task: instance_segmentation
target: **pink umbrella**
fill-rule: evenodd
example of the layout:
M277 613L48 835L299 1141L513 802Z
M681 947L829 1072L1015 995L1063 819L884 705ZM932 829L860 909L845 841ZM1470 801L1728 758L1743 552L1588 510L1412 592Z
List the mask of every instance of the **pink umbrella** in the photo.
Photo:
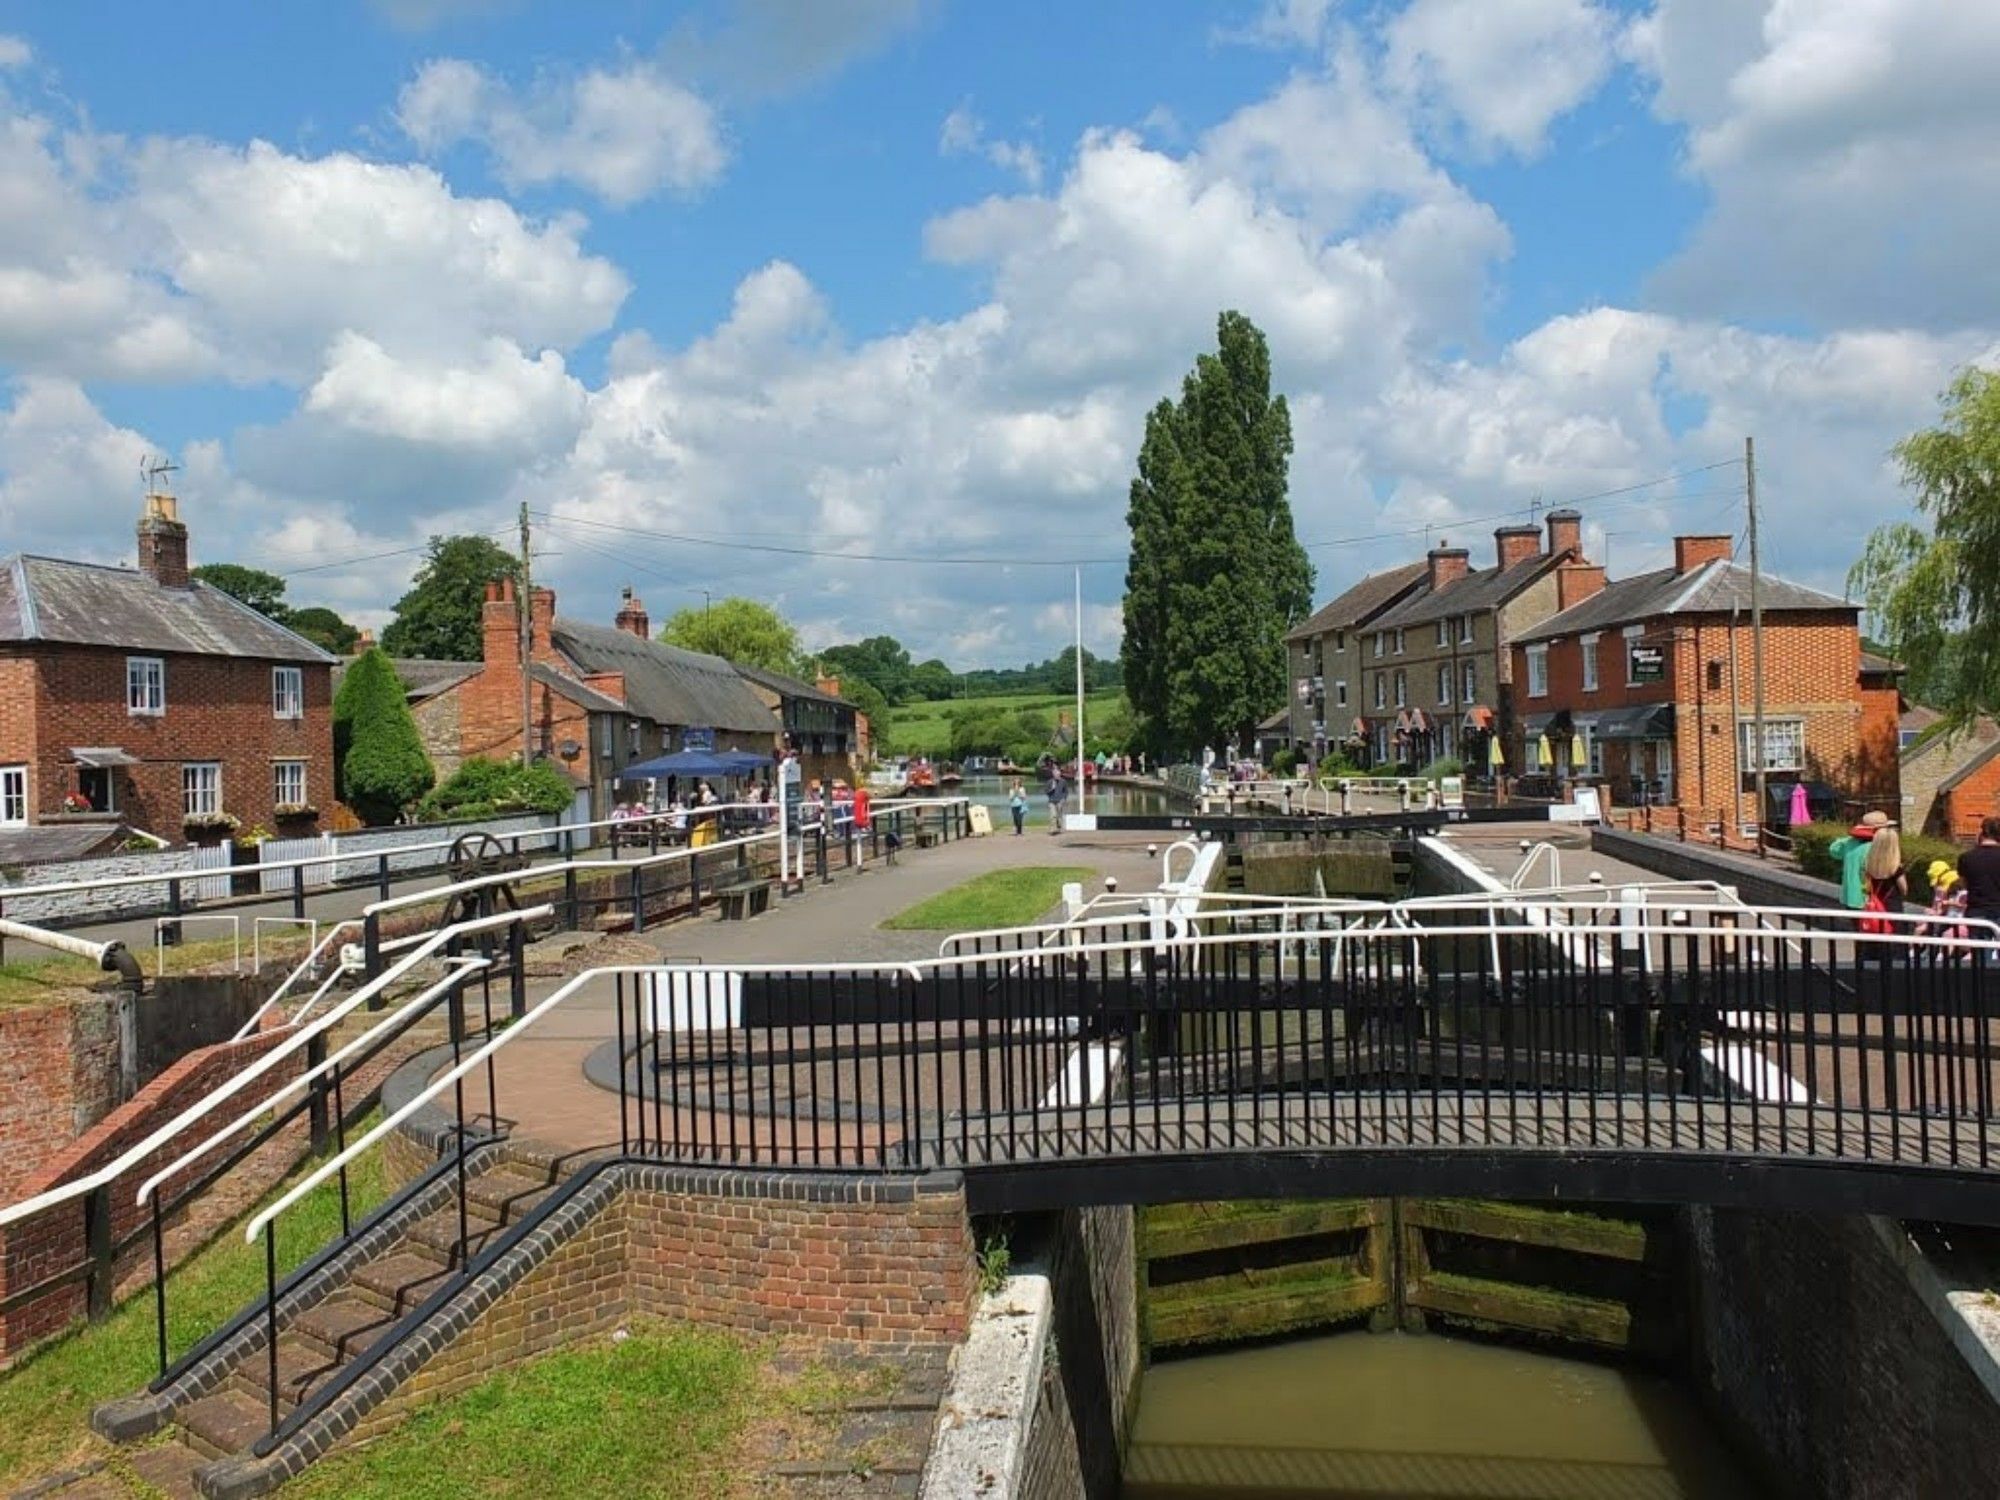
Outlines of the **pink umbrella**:
M1806 787L1801 781L1793 784L1790 804L1789 823L1794 826L1803 825L1811 821Z

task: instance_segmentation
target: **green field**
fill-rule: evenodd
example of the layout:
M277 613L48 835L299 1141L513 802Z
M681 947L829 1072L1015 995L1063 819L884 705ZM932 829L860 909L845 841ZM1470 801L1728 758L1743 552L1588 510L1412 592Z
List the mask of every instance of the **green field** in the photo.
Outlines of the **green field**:
M1006 710L1035 709L1046 713L1053 722L1060 712L1073 709L1074 695L1023 693L918 702L891 708L880 742L881 753L942 758L949 753L949 715L969 707L992 707ZM1122 705L1123 690L1114 688L1087 694L1085 711L1087 731L1094 716L1108 714Z
M935 895L882 922L884 928L903 930L976 931L1025 925L1037 920L1061 899L1062 886L1069 882L1088 883L1096 873L1089 868L1032 866L988 872Z

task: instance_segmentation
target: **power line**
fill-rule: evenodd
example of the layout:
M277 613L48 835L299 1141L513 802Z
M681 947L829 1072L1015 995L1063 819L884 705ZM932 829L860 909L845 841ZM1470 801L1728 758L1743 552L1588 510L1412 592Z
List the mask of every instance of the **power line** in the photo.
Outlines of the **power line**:
M277 573L280 578L291 578L314 572L333 570L375 561L428 551L431 542L427 539L424 543L301 567ZM502 527L474 534L489 538L510 534L514 527Z

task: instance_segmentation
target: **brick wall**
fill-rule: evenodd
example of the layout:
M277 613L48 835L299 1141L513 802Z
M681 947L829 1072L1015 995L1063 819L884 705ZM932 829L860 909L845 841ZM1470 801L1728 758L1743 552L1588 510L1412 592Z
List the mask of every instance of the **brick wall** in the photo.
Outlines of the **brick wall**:
M1937 810L1936 827L1949 836L1967 840L1976 840L1982 819L2000 811L2000 755L1974 768L1965 778L1944 793Z
M1128 1206L1104 1206L1056 1214L1045 1254L1053 1298L1052 1331L1059 1375L1085 1495L1113 1497L1118 1493L1124 1450L1136 1411L1141 1361L1134 1209ZM1030 1438L1043 1423L1039 1410Z
M0 1009L0 1203L9 1203L28 1195L18 1189L48 1160L105 1116L117 1100L119 1052L113 1002L110 996L79 996L61 1003Z
M1888 810L1900 804L1900 779L1899 775L1901 694L1892 680L1882 686L1879 679L1866 679L1858 691L1861 709L1853 777L1855 791L1878 798Z
M290 1034L276 1030L189 1054L13 1187L10 1202L32 1197L94 1171L140 1141ZM84 1200L78 1197L0 1231L0 1300L74 1267L85 1258ZM87 1289L80 1279L0 1314L0 1364L12 1359L28 1346L60 1330L84 1314ZM195 1142L188 1136L148 1156L109 1184L113 1236L120 1239L147 1222L134 1198L140 1183ZM240 1096L241 1108L250 1107L297 1073L297 1057L286 1061ZM296 1152L296 1147L259 1171L245 1172L237 1185L245 1191L266 1189ZM143 1236L120 1259L121 1270L150 1260L150 1242Z
M77 789L77 768L69 763L75 746L119 746L142 763L117 772L118 813L127 821L172 841L181 838L183 811L181 769L185 762L215 761L222 765L222 807L248 825L274 826L273 760L305 760L307 800L323 807L333 802L330 666L303 663L304 717L280 720L272 712L272 661L188 655L165 655L166 709L161 715L134 715L126 709L126 655L124 649L38 645L12 648L0 684L0 761L30 764L30 797L37 822L59 811L63 794Z
M1944 1320L1959 1316L1919 1290L1934 1277L1894 1223L1853 1216L1829 1217L1692 1209L1686 1211L1695 1300L1695 1379L1746 1445L1760 1454L1781 1492L1836 1500L2000 1494L2000 1431L1993 1389L1974 1364L1992 1365L1992 1352L1964 1353Z

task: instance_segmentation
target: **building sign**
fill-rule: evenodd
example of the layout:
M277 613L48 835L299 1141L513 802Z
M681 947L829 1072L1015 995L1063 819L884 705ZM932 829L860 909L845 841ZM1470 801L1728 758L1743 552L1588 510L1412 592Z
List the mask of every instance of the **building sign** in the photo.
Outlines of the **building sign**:
M682 730L681 738L683 751L692 751L713 752L715 745L715 730L710 727L687 727Z
M1650 683L1662 681L1665 675L1664 652L1663 647L1634 644L1629 649L1629 680L1634 683Z

